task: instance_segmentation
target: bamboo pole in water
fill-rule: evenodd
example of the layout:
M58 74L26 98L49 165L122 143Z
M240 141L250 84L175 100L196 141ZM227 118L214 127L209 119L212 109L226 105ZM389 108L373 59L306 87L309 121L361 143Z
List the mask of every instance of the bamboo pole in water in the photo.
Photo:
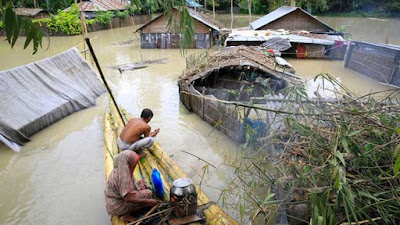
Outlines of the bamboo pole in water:
M85 38L85 40L87 44L97 68L105 86L114 104L117 109L118 113L122 120L124 125L126 125L126 124L119 109L114 97L110 88L106 80L102 71L99 63L93 49L89 38Z

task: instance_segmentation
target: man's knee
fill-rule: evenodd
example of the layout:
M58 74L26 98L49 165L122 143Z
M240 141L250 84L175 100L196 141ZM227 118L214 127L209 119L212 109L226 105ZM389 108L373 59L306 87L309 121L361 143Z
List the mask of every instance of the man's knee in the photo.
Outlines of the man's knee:
M154 143L154 137L146 137L147 140L146 141L145 147L147 148L152 146Z

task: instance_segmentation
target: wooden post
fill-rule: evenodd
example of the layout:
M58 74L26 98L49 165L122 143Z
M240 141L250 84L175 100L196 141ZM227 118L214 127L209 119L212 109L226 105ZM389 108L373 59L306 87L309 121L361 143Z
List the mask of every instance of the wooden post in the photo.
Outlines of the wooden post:
M252 13L251 9L252 5L252 0L248 0L248 4L249 18L249 26L252 21Z
M395 72L400 71L400 52L398 52L394 59L393 69L392 70L391 74L389 78L389 82L387 83L392 84L393 84L393 82L395 78L397 73Z
M231 30L233 27L233 0L231 0Z
M213 14L214 20L216 16L215 11L215 0L213 0Z
M351 42L349 44L349 49L346 55L345 64L344 66L347 68L348 67L351 60L352 53L355 46L355 43Z

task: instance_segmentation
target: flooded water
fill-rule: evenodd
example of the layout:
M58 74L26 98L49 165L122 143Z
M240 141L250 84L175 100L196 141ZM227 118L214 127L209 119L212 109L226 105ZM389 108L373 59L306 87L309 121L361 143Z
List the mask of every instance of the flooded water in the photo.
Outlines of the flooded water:
M105 94L98 99L97 106L81 111L65 118L33 136L32 141L22 148L22 152L18 154L0 145L0 224L110 224L104 206L104 195L103 116L108 106L108 96ZM211 169L206 178L205 192L216 202L220 193L217 189L227 188L227 180L233 176L233 171L222 164L225 159L233 160L238 153L237 146L194 114L187 111L179 101L177 80L185 66L185 61L179 50L139 50L138 37L133 34L133 27L122 28L91 33L92 43L100 63L119 104L123 105L132 116L138 116L141 110L146 107L153 109L155 115L150 124L153 128L162 128L157 140L195 182L200 182L201 168L205 163L181 151L184 150L201 157L219 169ZM354 91L360 93L379 90L385 87L362 75L343 68L343 61L298 60L292 59L288 61L293 64L298 74L305 77L310 77L322 72L329 72ZM35 55L31 55L31 51L22 49L24 39L22 37L12 51L6 42L0 42L0 70L8 69L54 55L82 43L82 36L72 37L51 37L49 50L41 50ZM167 64L152 64L143 69L121 73L107 67L119 64L159 58L168 58ZM132 45L111 45L128 39L135 39ZM235 23L244 25L248 19L242 16ZM365 34L370 34L370 28L364 26ZM200 52L203 50L189 50L188 54ZM228 16L219 16L220 22ZM382 21L380 25L385 26L386 22ZM358 22L363 24L365 19ZM400 27L398 20L396 27Z

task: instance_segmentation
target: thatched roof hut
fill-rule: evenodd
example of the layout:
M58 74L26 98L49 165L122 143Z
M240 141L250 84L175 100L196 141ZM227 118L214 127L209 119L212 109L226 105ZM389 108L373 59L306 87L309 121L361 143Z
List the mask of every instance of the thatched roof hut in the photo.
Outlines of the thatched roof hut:
M282 72L285 71L287 75L289 73L294 74L295 72L294 68L283 67L276 64L275 57L266 54L267 48L252 46L239 46L235 47L231 47L225 48L219 51L208 57L206 61L199 63L193 67L185 70L181 78L181 81L186 81L190 82L192 81L208 75L212 72L224 68L242 66L247 66L264 72L271 75L271 76L282 77ZM195 61L199 62L198 60Z
M303 80L296 76L293 68L279 65L276 58L268 54L266 48L251 46L240 46L225 48L209 56L188 58L188 67L178 81L179 86L180 98L187 109L194 112L203 119L234 140L238 142L243 142L244 132L243 125L244 121L249 121L249 114L241 115L235 106L252 104L253 100L262 98L269 93L275 93L290 85L303 85Z

